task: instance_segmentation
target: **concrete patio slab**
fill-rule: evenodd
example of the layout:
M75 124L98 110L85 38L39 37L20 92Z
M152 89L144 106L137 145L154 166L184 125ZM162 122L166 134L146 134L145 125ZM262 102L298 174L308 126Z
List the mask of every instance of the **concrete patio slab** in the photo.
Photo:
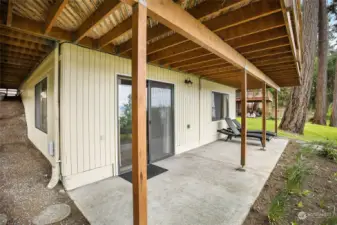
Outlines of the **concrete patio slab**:
M223 224L238 225L242 224L252 205L259 194L287 144L288 140L280 139L274 139L267 144L267 151L261 151L257 142L249 142L247 154L247 161L246 172L240 172L235 170L240 165L240 145L238 141L225 142L221 140L161 161L154 164L170 170L149 180L148 181L148 224L159 225L171 225ZM70 191L70 196L91 224L132 224L132 184L119 177L114 177Z

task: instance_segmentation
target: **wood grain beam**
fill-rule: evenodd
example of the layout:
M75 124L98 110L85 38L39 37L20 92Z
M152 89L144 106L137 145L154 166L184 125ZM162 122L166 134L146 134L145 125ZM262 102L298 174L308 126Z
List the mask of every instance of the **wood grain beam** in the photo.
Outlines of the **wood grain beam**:
M279 91L275 90L274 95L274 104L275 106L274 111L275 109L274 114L275 112L274 116L275 120L273 121L275 121L274 126L274 131L277 136L278 132L278 92Z
M28 55L39 57L43 57L45 54L42 52L34 50L21 47L19 47L8 45L1 44L0 47L0 52L6 54L6 52L13 52Z
M21 41L17 39L5 38L7 37L0 36L0 43L3 44L19 47L21 48L21 47L23 48L35 50L40 52L45 53L50 51L51 47L38 44L32 42L22 41Z
M72 40L72 32L66 31L61 29L57 27L52 27L52 28L49 33L44 33L45 27L45 23L40 22L21 17L14 14L13 15L12 28L28 34L33 35L39 37L45 38L50 40L65 41L71 42ZM86 37L81 40L78 44L85 47L92 48L96 46L97 45L93 39ZM1 25L0 26L1 27L5 27L7 26Z
M146 57L146 52L147 10L145 6L141 4L137 4L133 6L132 26L133 40L132 69L132 131L133 135L132 146L132 176L133 198L133 220L135 225L147 225L147 165L146 122L146 70L147 66Z
M53 44L53 42L52 41L30 35L24 34L20 32L16 32L12 30L8 29L4 29L3 27L0 27L0 35L4 37L10 38L14 38L23 41L27 41L47 46L52 46Z
M212 14L223 13L224 13L233 9L236 9L248 4L252 0L232 0L230 1L205 1L199 4L192 8L188 9L187 8L187 12L191 14L194 17L199 20L204 18L204 17ZM159 25L151 28L148 28L148 34L147 41L157 38L171 31L170 30L169 28L161 24L157 24ZM132 39L118 46L119 52L119 54L124 54L132 49Z
M61 13L64 8L68 3L68 0L56 0L56 1L52 7L47 15L47 20L46 18L44 33L46 34L50 32L53 26L57 19L57 18Z
M260 52L255 52L244 54L244 56L251 60L267 56L272 56L278 54L285 53L289 53L287 52L291 51L290 46L282 46L277 48L265 50Z
M106 18L120 6L121 2L118 0L107 0L109 1L104 1L92 15L83 22L76 32L76 36L74 42L77 43L81 40L97 25Z
M41 59L41 57L34 56L26 54L19 53L15 52L8 51L4 52L6 51L0 51L0 57L2 58L6 57L13 58L23 59L37 61Z
M210 54L200 56L196 58L195 57L191 59L182 60L182 61L171 64L169 66L173 68L177 68L182 70L194 68L194 66L204 66L206 62L207 63L210 63L220 59L222 61L224 60L218 57L219 56L212 54L214 53L208 53Z
M159 64L168 64L173 63L180 60L180 58L187 58L183 56L183 55L188 52L200 50L203 47L201 47L195 43L188 41L189 42L184 42L180 44L169 47L170 43L163 44L165 49L158 52L153 53L148 56L148 62L157 62L157 60ZM241 26L236 26L225 30L228 34L224 40L226 42L234 39L237 37L242 37L242 35L246 36L259 33L265 31L266 27L259 20L253 20L260 25L256 26L252 25L246 27L245 23ZM273 24L277 27L284 22L281 14L274 14L267 17L270 18L265 21L272 21L267 23L272 26L267 28L267 30L275 28L272 24ZM230 45L235 48L237 44ZM246 28L242 30L242 26L245 26ZM261 29L255 29L259 27ZM173 57L177 56L177 58Z
M243 168L246 164L246 160L247 136L247 121L246 117L247 113L247 71L244 71L241 77L241 165Z
M172 29L189 39L193 40L194 42L211 52L228 61L237 67L241 68L245 68L247 72L259 80L264 81L270 86L279 90L279 86L238 52L227 44L199 21L193 17L178 5L169 0L163 0L159 2L155 0L147 0L147 8L149 13L152 18Z
M257 14L253 11L248 7L243 14L234 11L231 13L225 14L226 18L221 18L221 20L218 18L205 22L204 25L217 34L220 34L224 36L223 39L226 41L230 40L236 37L246 36L248 34L252 34L256 33L280 26L284 26L283 18L281 13L277 13L281 9L275 10L271 10L270 8L262 7L261 5L261 11ZM169 56L179 54L199 48L201 47L193 42L188 40L179 34L175 34L168 37L153 43L148 47L149 61L154 61L162 59ZM263 17L266 22L261 23ZM215 21L215 24L211 23Z
M6 24L7 26L11 26L12 25L13 9L13 0L8 0L7 5L8 3L7 8L7 13Z

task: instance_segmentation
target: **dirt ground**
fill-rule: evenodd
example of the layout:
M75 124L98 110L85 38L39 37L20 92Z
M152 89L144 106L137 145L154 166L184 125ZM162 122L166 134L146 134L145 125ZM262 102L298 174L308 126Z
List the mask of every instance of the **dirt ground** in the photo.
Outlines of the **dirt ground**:
M1 101L0 104L0 214L6 214L8 218L8 224L32 224L33 217L39 214L44 209L52 204L65 203L71 206L71 215L59 224L89 224L87 221L71 200L66 193L58 192L64 187L60 184L52 190L46 188L51 175L51 167L49 163L45 158L33 145L28 139L23 104L19 101Z
M297 225L315 225L324 224L325 220L337 214L337 179L336 175L337 169L337 164L333 162L315 155L305 156L303 160L309 169L309 173L304 181L303 190L308 190L311 192L307 196L291 195L286 205L284 220L281 224L291 224L292 222ZM270 204L273 199L280 191L284 189L286 180L286 169L295 163L297 154L299 151L301 146L293 140L288 145L271 175L253 206L243 225L270 224L268 220L268 211ZM305 212L306 218L302 220L298 218L299 212ZM298 207L299 202L303 202L303 206ZM331 225L337 225L337 223L332 223Z

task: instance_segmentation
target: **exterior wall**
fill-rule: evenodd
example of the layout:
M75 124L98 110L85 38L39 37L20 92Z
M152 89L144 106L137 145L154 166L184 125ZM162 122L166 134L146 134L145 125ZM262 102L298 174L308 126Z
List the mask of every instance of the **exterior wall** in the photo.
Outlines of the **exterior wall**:
M54 83L55 69L58 65L56 60L58 52L56 49L46 57L42 63L38 67L25 82L21 85L21 96L25 111L27 126L28 137L33 144L38 148L54 167L55 164L55 158L48 153L48 142L55 142L54 135L54 121L55 117L54 112ZM47 134L40 130L35 127L35 85L47 77Z
M61 44L60 117L60 141L63 181L66 189L71 189L109 177L117 174L117 154L118 150L117 129L117 75L131 76L131 60L87 49L71 44ZM149 80L154 80L174 84L175 155L181 153L217 139L216 128L220 126L224 126L223 121L211 122L211 92L216 91L230 94L230 116L235 118L235 89L204 80L201 81L202 90L199 96L199 77L153 66L149 64L147 70ZM188 87L183 81L189 77L194 84ZM200 142L200 135L204 136Z
M227 128L227 124L226 124L225 120L216 121L212 121L212 100L211 96L213 91L215 92L224 93L229 95L229 118L235 118L236 112L236 107L235 103L236 95L236 89L223 85L205 80L201 80L201 92L200 90L201 98L200 100L201 104L200 111L201 115L200 120L201 127L200 132L200 146L214 141L218 139L224 135L217 134L217 130L223 128Z

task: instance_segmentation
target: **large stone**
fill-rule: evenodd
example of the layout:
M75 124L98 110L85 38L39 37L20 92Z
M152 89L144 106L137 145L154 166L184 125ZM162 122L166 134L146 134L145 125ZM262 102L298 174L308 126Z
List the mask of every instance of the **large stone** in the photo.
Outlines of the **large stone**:
M7 216L4 214L0 214L0 225L6 225L7 223Z
M71 211L71 209L69 205L65 204L57 204L49 206L41 212L38 216L34 217L33 222L34 224L38 225L42 225L60 222L70 215Z

